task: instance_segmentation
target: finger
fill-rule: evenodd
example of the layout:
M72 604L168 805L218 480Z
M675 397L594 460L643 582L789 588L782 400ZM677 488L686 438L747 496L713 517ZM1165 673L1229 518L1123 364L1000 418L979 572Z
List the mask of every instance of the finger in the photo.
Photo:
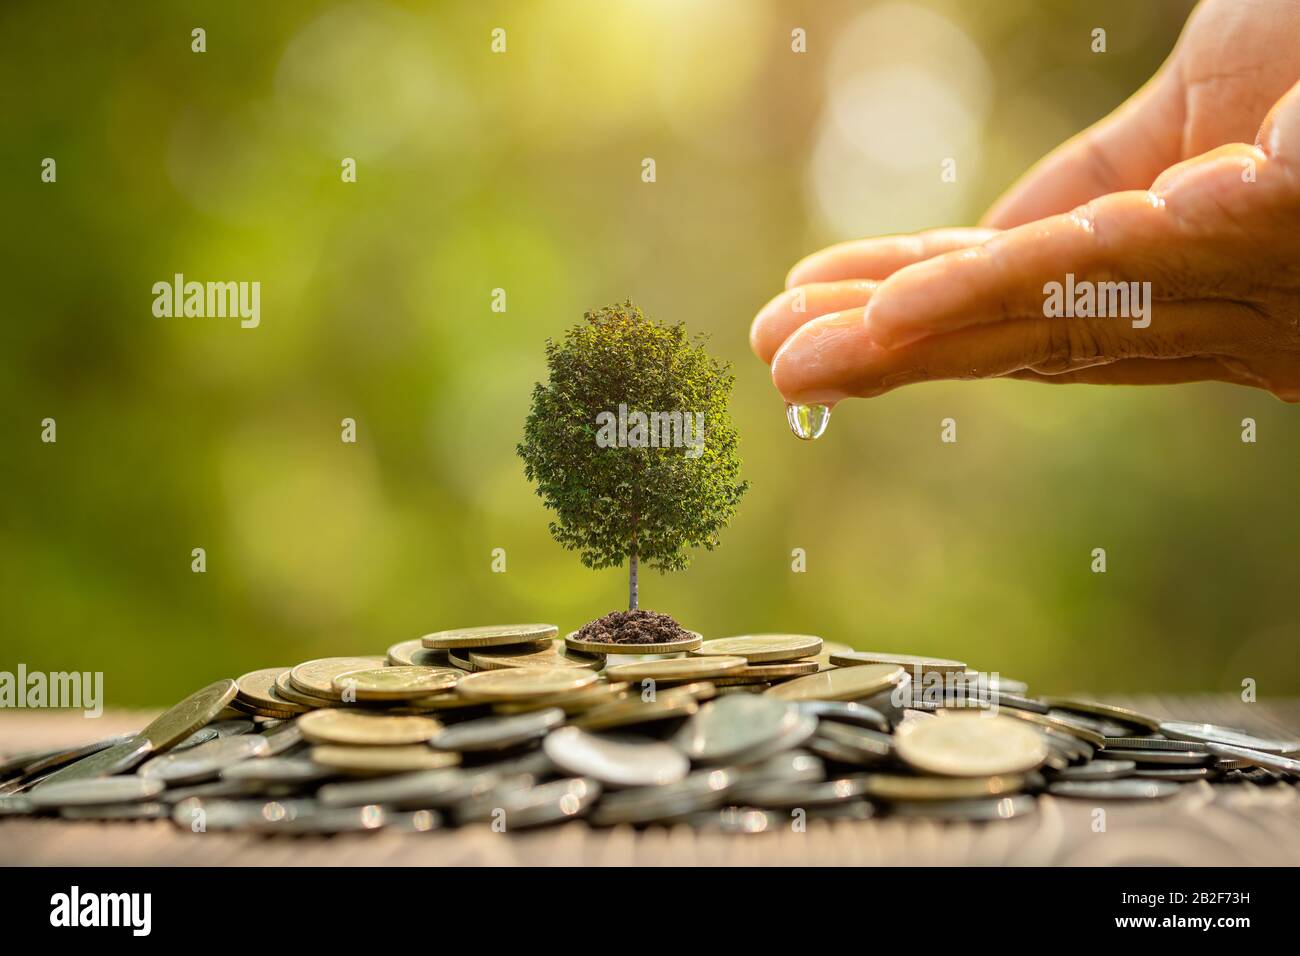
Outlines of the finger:
M1292 177L1300 177L1300 81L1288 90L1267 113L1256 140L1256 145L1262 149L1267 156L1280 162Z
M817 283L796 287L782 292L761 309L753 321L750 331L750 347L762 361L769 363L780 346L791 334L808 321L835 312L865 306L877 284L874 280L848 280L834 283Z
M1214 357L1191 357L1174 359L1159 359L1137 358L1119 360L1109 364L1053 374L1027 369L1012 372L1003 377L1049 384L1163 385L1188 383L1202 381L1216 381L1255 386L1259 384L1256 378Z
M902 267L930 257L983 242L995 234L996 230L969 228L947 228L907 235L888 236L849 241L828 247L805 257L792 268L786 279L786 288L813 283L833 282L848 279L883 279Z
M1038 163L988 210L981 224L1004 229L1068 211L1104 194L1146 188L1160 172L1180 158L1182 112L1177 83L1167 70L1162 69L1151 81L1106 118L1061 145Z
M869 323L859 321L858 309L808 322L790 337L775 356L771 370L775 386L790 402L835 402L847 397L872 397L904 385L926 381L1002 377L1028 369L1043 374L1074 372L1125 359L1190 358L1227 351L1254 333L1242 324L1255 321L1256 313L1247 306L1215 302L1164 304L1159 328L1135 329L1126 320L1026 318L973 326L893 348L884 347L874 339Z
M880 283L868 306L867 318L877 342L892 347L973 325L1032 316L1086 314L1087 302L1074 303L1074 292L1091 285L1094 292L1107 294L1108 303L1094 302L1094 308L1133 308L1133 304L1115 300L1134 291L1162 300L1208 298L1223 294L1240 265L1212 251L1197 256L1195 269L1188 265L1190 253L1212 243L1223 207L1194 197L1167 207L1165 199L1143 191L1106 195L1067 215L1055 216L1006 231L980 246L932 258L905 268ZM1239 169L1224 168L1235 184L1240 185ZM1192 220L1207 227L1195 231L1185 228Z

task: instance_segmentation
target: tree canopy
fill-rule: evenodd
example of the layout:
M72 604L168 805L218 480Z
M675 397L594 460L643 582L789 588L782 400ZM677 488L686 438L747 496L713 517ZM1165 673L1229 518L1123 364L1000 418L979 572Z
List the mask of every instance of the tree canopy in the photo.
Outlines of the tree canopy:
M582 563L591 569L618 566L628 557L662 571L686 569L692 547L713 549L748 485L739 479L738 439L726 407L733 381L729 366L708 355L700 337L689 338L682 323L666 325L650 320L630 301L586 313L585 322L570 329L561 341L547 340L548 381L537 384L518 452L546 507L556 513L549 530L560 545L580 552ZM698 448L665 439L657 448L638 443L634 413L667 415L676 412L704 425ZM632 421L627 444L608 444L611 416L621 416ZM624 421L617 428L621 442Z

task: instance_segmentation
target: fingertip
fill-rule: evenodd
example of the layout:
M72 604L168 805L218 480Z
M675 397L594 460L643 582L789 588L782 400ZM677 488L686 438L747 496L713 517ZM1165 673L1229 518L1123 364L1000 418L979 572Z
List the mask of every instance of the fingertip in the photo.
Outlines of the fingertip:
M796 331L781 346L772 359L772 381L785 400L792 403L833 402L859 393L860 383L867 377L880 348L870 339L863 317L863 309L852 309L810 321Z
M772 328L773 321L787 311L794 295L794 289L788 289L771 298L755 315L749 331L749 343L752 351L762 362L769 363L782 342L776 340Z
M788 272L785 281L785 290L791 290L798 286L807 284L816 280L820 262L824 259L826 250L819 250L805 256L796 262Z
M916 341L937 330L930 328L931 320L942 311L944 306L954 293L952 278L959 264L982 254L979 246L916 263L902 270L880 285L865 311L865 322L872 339L884 348L896 348Z
M1300 165L1300 82L1297 82L1269 111L1257 135L1256 144L1268 157L1279 159L1292 168Z

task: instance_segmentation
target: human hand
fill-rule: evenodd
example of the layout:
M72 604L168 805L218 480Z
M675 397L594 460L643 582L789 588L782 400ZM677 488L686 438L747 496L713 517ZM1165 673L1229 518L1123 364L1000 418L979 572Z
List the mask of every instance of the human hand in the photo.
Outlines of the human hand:
M1287 401L1300 401L1300 113L1299 83L1267 115L1252 146L1230 143L1161 172L1149 190L1108 193L1078 209L1005 230L962 229L844 243L810 256L792 269L785 291L760 312L751 330L751 344L761 359L772 362L774 382L788 401L832 403L844 397L878 395L902 384L933 379L1005 376L1052 382L1163 383L1215 379L1265 388ZM1107 140L1133 121L1127 113L1167 82L1159 77L1113 117L1054 153L995 207L990 221L1013 226L1021 216L1073 201L1099 185L1145 174L1124 164L1095 161ZM1150 282L1146 319L1045 317L1045 285L1065 282L1068 273L1079 283ZM1202 106L1188 107L1181 142L1193 143L1229 130L1238 119ZM1212 2L1198 9L1179 49L1206 32L1207 14L1231 19L1241 7ZM1245 96L1225 69L1222 80L1205 79L1197 88L1204 92L1214 84L1226 103ZM1284 27L1300 41L1300 10L1290 7L1290 21L1269 21L1274 33ZM1143 161L1143 149L1132 143L1113 155ZM1300 58L1300 42L1279 43L1293 59ZM1259 69L1274 84L1272 61ZM1123 135L1133 137L1144 128L1138 123ZM1177 50L1169 64L1184 62Z

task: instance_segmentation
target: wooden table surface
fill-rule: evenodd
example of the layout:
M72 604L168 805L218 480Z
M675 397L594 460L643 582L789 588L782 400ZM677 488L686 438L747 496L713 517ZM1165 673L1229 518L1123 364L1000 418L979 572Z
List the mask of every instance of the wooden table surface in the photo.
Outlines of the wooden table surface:
M593 829L580 821L543 830L502 834L481 826L419 834L380 833L329 837L266 837L218 832L195 834L164 821L121 823L74 822L48 818L0 818L0 865L692 865L1294 865L1300 862L1300 803L1296 785L1213 784L1188 784L1172 799L1143 803L1108 803L1041 797L1037 814L1023 819L976 825L890 819L862 822L809 822L806 832L781 831L757 835L726 835L684 827ZM1300 700L1248 704L1226 697L1114 699L1155 716L1228 724L1275 736L1300 736ZM76 713L0 711L0 754L78 743L140 728L151 714L118 712L90 721ZM1094 805L1106 809L1106 832L1094 832Z

